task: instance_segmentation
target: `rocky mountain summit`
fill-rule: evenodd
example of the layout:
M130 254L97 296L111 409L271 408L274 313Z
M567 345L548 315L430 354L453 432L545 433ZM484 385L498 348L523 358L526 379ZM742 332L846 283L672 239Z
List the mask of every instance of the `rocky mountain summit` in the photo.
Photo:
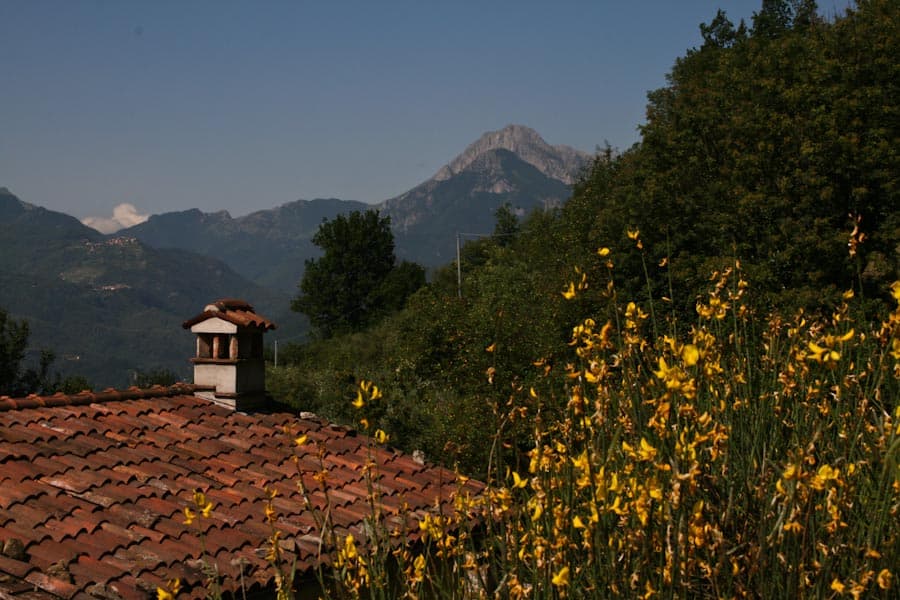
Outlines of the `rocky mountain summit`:
M497 208L507 204L520 216L536 209L546 209L561 205L570 196L570 186L589 164L592 156L565 145L551 146L535 130L519 125L510 125L500 130L486 133L438 171L435 176L410 190L377 206L385 214L390 217L396 238L398 255L432 268L446 263L455 258L456 232L481 234L492 232Z
M550 145L533 129L521 125L511 124L499 130L485 133L448 164L441 168L433 179L440 181L446 180L470 167L472 163L492 150L501 149L510 151L548 177L570 185L575 182L578 175L590 162L591 155L566 145Z

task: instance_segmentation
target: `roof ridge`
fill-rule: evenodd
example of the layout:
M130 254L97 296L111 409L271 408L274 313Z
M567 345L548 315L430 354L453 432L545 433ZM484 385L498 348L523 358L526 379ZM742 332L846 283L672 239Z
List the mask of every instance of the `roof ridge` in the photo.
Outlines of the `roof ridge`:
M51 395L43 395L31 394L25 397L15 398L7 396L0 396L0 412L24 409L47 407L74 406L117 401L136 400L193 394L197 390L206 388L209 386L199 386L192 384L179 383L169 386L158 385L148 388L139 388L134 386L124 390L109 388L99 392L95 392L87 390L74 394L65 394L61 392Z

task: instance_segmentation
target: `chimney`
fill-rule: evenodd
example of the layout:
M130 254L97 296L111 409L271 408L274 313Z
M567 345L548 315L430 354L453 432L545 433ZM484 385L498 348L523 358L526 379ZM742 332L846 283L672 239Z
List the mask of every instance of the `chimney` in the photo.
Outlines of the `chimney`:
M256 313L250 303L237 299L220 299L206 306L200 314L184 322L183 327L196 334L196 352L191 361L194 365L194 384L200 388L195 394L227 408L243 411L260 407L268 401L265 386L265 368L263 354L263 334L270 329L275 329L274 323Z

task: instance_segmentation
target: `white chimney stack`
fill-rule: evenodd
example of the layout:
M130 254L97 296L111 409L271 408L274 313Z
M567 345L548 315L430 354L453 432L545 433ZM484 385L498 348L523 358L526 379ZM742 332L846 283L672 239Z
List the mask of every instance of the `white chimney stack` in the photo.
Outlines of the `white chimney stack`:
M182 326L196 334L196 355L190 360L194 365L194 383L199 389L194 394L233 410L248 410L259 407L268 401L265 386L265 368L263 354L263 334L270 329L275 329L274 323L256 313L249 303L236 299L222 299L207 305L202 313L186 321Z

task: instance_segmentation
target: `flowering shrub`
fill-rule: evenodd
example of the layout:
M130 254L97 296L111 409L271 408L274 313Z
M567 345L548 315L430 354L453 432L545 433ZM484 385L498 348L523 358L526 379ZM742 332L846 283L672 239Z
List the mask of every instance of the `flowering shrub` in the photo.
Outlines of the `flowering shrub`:
M895 308L878 323L855 322L853 292L825 319L805 315L757 317L745 302L751 288L738 265L712 275L709 292L696 303L697 320L688 327L675 320L657 321L658 307L617 299L610 249L597 252L609 269L603 292L609 300L609 313L585 318L571 329L571 360L561 367L536 359L537 384L514 389L495 435L495 447L520 451L506 468L492 461L483 495L458 495L453 510L433 513L420 520L415 545L397 542L410 532L374 531L366 545L350 536L333 540L323 551L332 555L321 575L322 594L338 597L556 598L569 597L897 597L900 539L900 281L891 287ZM381 400L381 391L372 382L362 382L352 403L359 427L378 445L389 441L385 431L371 431L366 413ZM563 288L564 298L573 299L593 283L580 276ZM531 428L531 444L524 448L506 432L525 424ZM377 486L369 486L373 529L380 523ZM628 232L640 251L639 231Z
M900 407L900 282L891 289L898 306L879 324L865 333L852 317L852 292L827 320L805 317L757 319L744 301L750 289L738 266L713 275L709 293L697 302L697 321L686 329L675 322L651 324L651 308L617 300L610 266L607 292L613 307L609 315L585 319L571 330L572 360L560 370L536 360L543 384L516 392L503 423L532 422L532 446L521 455L520 468L489 473L488 490L478 498L459 498L454 514L428 516L420 523L424 545L395 549L407 597L504 597L517 598L619 595L629 597L890 597L897 592L896 565L900 563ZM582 278L562 290L571 299L589 284ZM347 589L356 594L378 596L377 590L363 585ZM476 515L480 527L470 530ZM607 261L608 248L598 254Z

